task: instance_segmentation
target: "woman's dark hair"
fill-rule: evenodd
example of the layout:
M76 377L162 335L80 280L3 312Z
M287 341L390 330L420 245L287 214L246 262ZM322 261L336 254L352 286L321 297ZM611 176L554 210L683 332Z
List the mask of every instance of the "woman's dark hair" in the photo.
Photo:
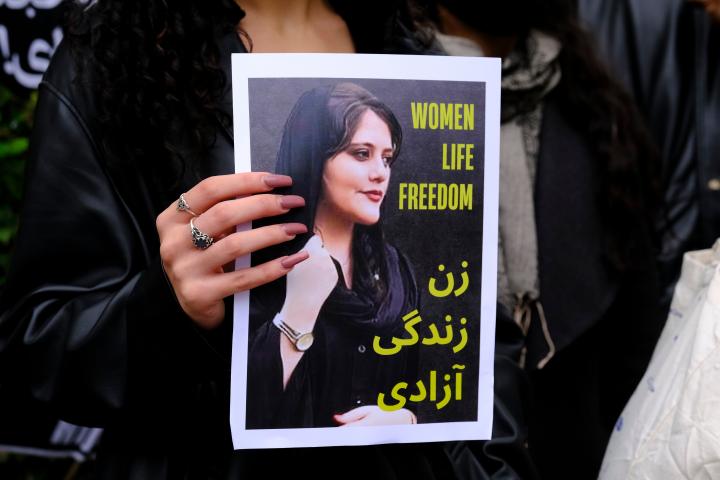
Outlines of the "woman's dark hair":
M398 158L402 142L402 128L395 115L386 105L365 89L355 84L346 82L335 85L330 92L328 103L328 110L331 120L331 130L339 140L328 154L329 158L346 149L355 133L364 113L369 110L373 112L387 124L391 135L391 141L393 148L393 155L389 162L391 164Z
M516 36L522 41L532 29L541 31L559 40L562 46L559 58L562 76L553 96L563 113L584 135L597 161L601 180L598 193L604 221L607 226L610 260L619 271L634 267L636 259L646 257L637 253L649 247L641 242L652 229L659 203L658 152L647 132L631 98L610 75L607 69L598 58L591 37L578 24L575 2L568 0L435 0L437 4L443 5L464 23L479 32L496 36ZM431 4L427 7L432 12L435 7Z
M355 84L347 83L318 87L304 93L295 104L286 122L277 158L275 172L304 180L294 184L290 192L303 197L307 203L304 208L291 211L279 221L286 222L300 222L310 227L309 232L280 247L281 252L270 248L265 254L270 258L299 251L313 234L312 228L315 224L315 216L322 192L322 177L326 162L347 148L356 132L363 114L371 110L386 123L389 129L394 152L390 164L397 158L402 143L402 129L393 112L369 91ZM356 225L353 236L352 253L354 260L353 289L365 293L378 303L382 301L387 291L387 277L385 247L381 224L382 218L373 225Z
M220 64L219 39L236 31L244 13L234 0L106 0L91 3L89 7L78 4L71 10L66 35L81 72L80 80L87 83L97 105L99 129L103 134L102 140L109 163L144 169L169 198L176 197L179 179L203 159L203 154L215 141L218 119L228 122L228 113L220 107L229 81ZM362 52L396 52L419 51L431 48L432 38L429 30L420 26L410 0L370 0L362 3L331 0L330 4L347 22L357 49Z

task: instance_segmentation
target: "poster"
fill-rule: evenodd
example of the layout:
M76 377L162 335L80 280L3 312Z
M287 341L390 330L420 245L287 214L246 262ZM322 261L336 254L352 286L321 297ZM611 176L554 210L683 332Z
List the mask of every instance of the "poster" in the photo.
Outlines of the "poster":
M238 268L307 250L309 256L281 280L235 296L230 417L234 448L276 448L485 439L491 436L496 292L500 78L500 60L456 57L314 54L233 54L232 75L236 171L264 171L293 176L293 186L272 193L302 196L306 204L281 216L254 223L254 228L277 223L301 223L309 229L292 240L237 260Z
M61 0L0 0L0 82L17 94L26 95L31 91L37 89L53 54L63 36L61 25L67 10L67 5L63 5ZM88 3L84 0L78 3Z

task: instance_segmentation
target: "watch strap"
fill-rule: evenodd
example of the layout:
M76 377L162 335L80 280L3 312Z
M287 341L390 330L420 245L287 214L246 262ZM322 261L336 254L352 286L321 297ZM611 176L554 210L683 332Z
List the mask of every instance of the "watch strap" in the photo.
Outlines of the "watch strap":
M279 313L274 316L272 323L275 327L279 329L291 342L297 350L301 351L305 351L309 346L305 348L298 348L298 341L303 337L308 335L312 336L312 332L300 332L296 330L289 325L285 322L282 315Z

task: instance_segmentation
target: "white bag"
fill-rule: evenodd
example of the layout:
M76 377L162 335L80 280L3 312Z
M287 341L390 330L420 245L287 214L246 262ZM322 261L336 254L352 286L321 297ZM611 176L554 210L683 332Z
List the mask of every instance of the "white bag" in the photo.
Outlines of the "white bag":
M633 479L720 479L720 239L712 249L690 252L684 255L681 276L675 291L668 319L645 374L619 419L609 443L600 473L600 479L607 480Z

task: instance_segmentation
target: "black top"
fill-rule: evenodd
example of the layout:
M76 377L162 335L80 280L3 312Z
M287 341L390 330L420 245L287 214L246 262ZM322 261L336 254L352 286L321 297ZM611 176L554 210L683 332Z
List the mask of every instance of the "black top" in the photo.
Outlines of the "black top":
M666 222L660 257L664 307L668 308L680 270L683 253L690 250L710 248L720 233L720 138L717 134L720 129L720 25L713 21L704 9L693 3L673 0L610 0L604 1L578 0L579 14L583 22L594 36L597 44L614 73L634 97L662 153L663 198Z
M650 232L644 232L642 240L646 246L638 254L636 268L619 275L609 262L597 189L601 179L598 163L587 141L564 113L555 94L550 94L544 106L535 188L535 216L537 229L540 291L547 327L557 352L542 370L535 369L537 362L548 353L549 348L539 316L535 315L527 336L527 361L533 402L530 420L529 448L543 478L596 478L608 440L618 417L646 368L663 325L658 312L658 282Z
M262 324L251 337L248 379L248 428L332 427L337 425L333 420L333 415L346 412L362 405L378 405L378 393L383 392L387 396L395 384L416 377L417 363L417 349L404 349L392 356L380 356L373 351L373 337L380 334L383 338L405 337L402 316L417 307L417 288L409 265L394 247L387 246L387 253L392 287L399 300L391 312L384 313L369 304L370 316L387 315L390 328L379 320L377 329L372 324L361 326L354 320L364 315L362 301L352 301L358 294L347 288L340 269L338 283L321 309L313 331L315 339L311 348L305 353L293 372L284 391L282 387L282 364L279 351L280 331L271 323L276 310L264 308L259 300L252 303L251 317L256 321L262 318Z

